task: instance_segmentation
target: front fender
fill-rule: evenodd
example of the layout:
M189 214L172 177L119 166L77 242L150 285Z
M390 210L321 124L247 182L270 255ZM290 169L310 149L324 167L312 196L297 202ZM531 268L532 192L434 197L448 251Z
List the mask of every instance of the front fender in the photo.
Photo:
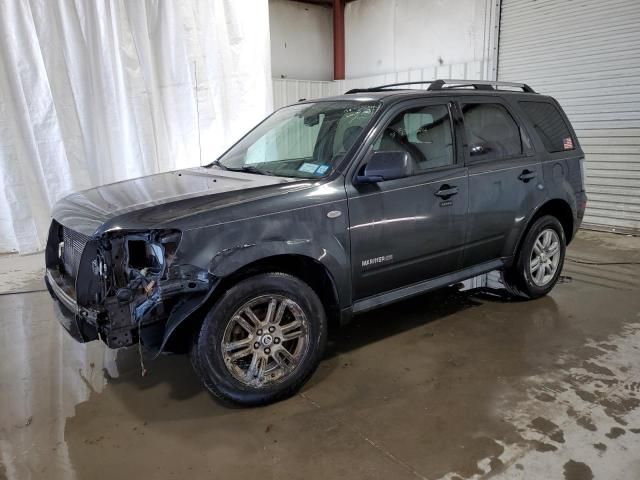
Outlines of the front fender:
M281 204L271 202L268 206L273 212L260 213L257 206L251 210L251 216L230 219L226 222L216 223L215 219L201 220L202 227L183 230L182 240L175 259L176 264L190 264L208 272L214 295L218 292L223 279L254 262L280 256L297 256L310 259L324 267L333 281L340 308L348 307L351 301L349 230L346 197L341 183L335 187L321 183L315 189L293 193L278 198ZM195 299L178 312L173 312L165 331L175 330L178 325L201 311L201 307L210 303L205 297L197 306ZM246 205L239 205L237 215L246 215Z
M333 281L340 307L349 306L351 301L351 292L349 280L350 267L348 254L336 238L323 247L309 239L298 239L269 241L257 244L245 244L224 249L215 254L211 260L208 268L210 277L214 280L208 293L192 296L179 304L170 315L166 324L163 339L157 355L161 353L173 334L178 330L180 326L203 307L216 292L222 279L255 262L283 255L305 257L321 263L328 271Z
M351 301L349 283L350 260L345 249L336 238L332 238L322 245L310 239L296 239L267 241L257 244L247 244L225 249L217 253L212 259L209 266L209 273L216 278L223 278L248 265L257 261L283 255L300 256L309 258L322 264L327 269L334 281L341 305L348 305Z

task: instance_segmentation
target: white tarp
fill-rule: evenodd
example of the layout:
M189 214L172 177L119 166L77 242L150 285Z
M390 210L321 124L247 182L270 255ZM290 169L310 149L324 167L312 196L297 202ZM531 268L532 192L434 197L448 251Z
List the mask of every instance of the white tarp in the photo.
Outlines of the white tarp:
M0 0L0 243L0 252L15 251L26 253L41 250L45 244L51 206L66 193L97 185L171 169L208 163L272 109L268 0L150 0L144 1Z

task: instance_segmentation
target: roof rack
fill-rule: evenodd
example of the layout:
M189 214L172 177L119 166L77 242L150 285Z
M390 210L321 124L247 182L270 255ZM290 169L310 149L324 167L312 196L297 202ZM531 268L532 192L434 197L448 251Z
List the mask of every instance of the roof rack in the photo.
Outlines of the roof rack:
M531 87L523 83L519 83L496 81L474 80L450 79L435 79L437 80L404 82L382 85L374 87L361 89L353 89L346 92L346 94L383 91L391 87L414 85L420 85L429 84L428 91L434 91L448 89L472 87L478 90L501 90L497 87L504 87L519 88L528 93L536 93Z

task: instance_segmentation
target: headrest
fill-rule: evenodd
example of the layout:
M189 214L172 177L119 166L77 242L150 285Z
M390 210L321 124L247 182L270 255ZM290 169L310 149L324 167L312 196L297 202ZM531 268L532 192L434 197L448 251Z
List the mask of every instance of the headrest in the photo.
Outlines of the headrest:
M416 135L417 140L422 143L432 143L436 134L437 129L437 125L433 124L434 123L430 123L422 126L417 130Z

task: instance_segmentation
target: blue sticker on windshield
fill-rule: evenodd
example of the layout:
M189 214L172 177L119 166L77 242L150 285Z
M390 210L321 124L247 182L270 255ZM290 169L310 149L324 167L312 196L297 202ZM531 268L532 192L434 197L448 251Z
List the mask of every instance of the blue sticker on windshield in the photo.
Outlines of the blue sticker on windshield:
M299 171L307 173L314 173L318 167L318 165L311 163L303 163L298 169Z
M315 174L316 175L322 175L327 172L327 171L330 167L329 165L323 164L325 165L321 165L316 169Z

